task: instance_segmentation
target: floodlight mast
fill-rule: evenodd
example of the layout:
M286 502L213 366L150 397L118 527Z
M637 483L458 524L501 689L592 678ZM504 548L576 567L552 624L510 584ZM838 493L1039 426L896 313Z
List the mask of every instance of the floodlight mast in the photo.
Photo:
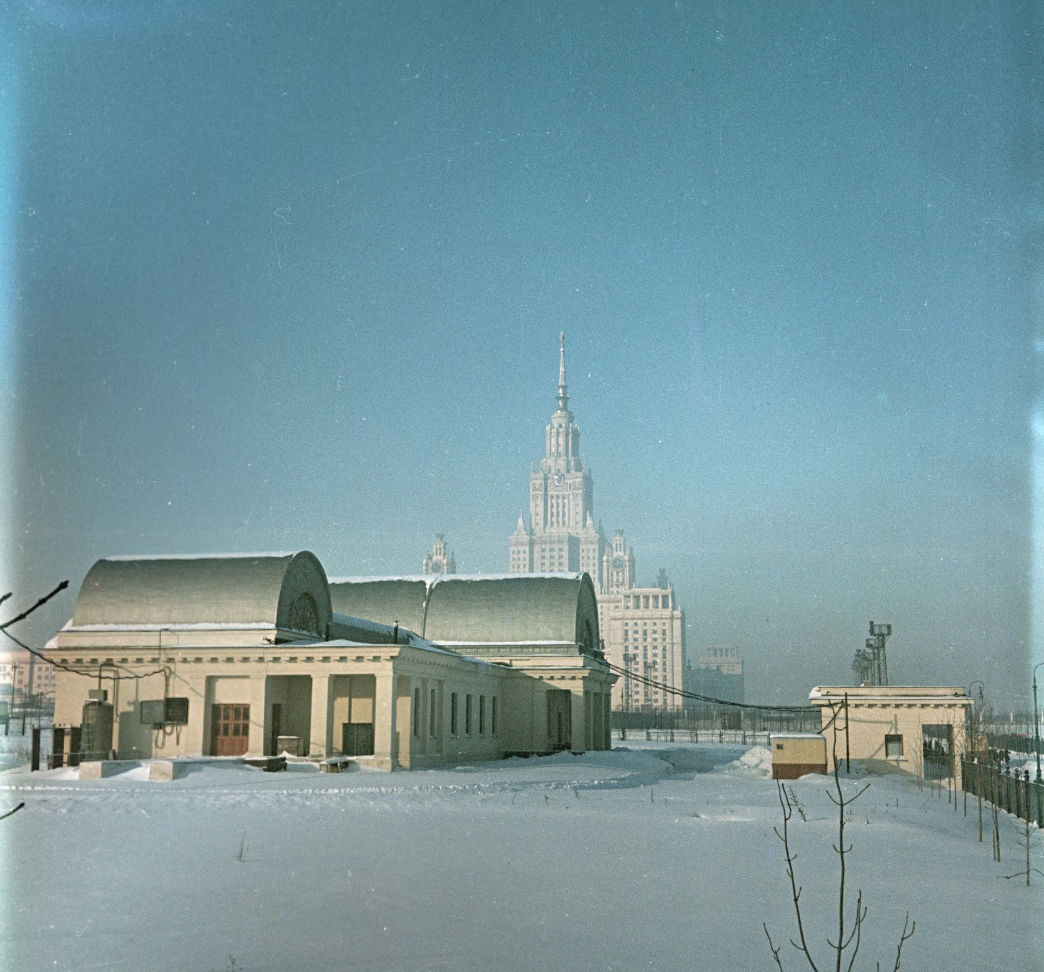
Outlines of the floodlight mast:
M869 631L872 638L867 640L867 647L872 648L875 666L875 677L874 685L889 686L886 652L886 640L892 633L892 624L876 624L871 620L869 624Z

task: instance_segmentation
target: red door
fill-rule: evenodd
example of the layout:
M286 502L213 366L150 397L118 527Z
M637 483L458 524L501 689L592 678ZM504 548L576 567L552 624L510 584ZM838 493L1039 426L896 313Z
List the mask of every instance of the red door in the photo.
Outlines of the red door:
M238 756L247 753L249 735L249 705L214 704L212 708L211 755L218 756Z

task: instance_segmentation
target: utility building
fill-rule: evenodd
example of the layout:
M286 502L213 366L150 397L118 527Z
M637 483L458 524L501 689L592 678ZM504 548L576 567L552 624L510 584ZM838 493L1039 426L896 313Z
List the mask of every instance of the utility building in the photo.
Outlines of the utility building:
M828 761L848 755L872 772L905 774L928 779L954 779L960 787L960 755L965 749L966 714L973 701L961 687L887 686L862 686L858 687L814 687L809 696L810 704L820 708L824 735L828 741Z
M608 699L614 679L597 646L597 604L590 579L583 574L549 577L481 577L441 575L412 579L345 579L332 586L316 556L306 551L290 554L112 559L98 561L83 581L72 620L50 641L46 654L57 667L55 726L80 726L86 706L97 705L100 688L113 713L112 752L124 759L183 756L261 756L286 753L318 759L342 754L379 768L431 766L462 759L495 759L506 755L609 748Z

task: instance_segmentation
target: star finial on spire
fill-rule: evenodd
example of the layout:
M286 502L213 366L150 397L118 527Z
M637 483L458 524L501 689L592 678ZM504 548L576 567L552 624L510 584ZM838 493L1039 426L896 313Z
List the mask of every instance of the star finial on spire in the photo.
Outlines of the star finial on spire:
M566 410L568 405L568 399L565 375L565 339L564 332L560 332L560 368L558 390L557 398L559 409Z

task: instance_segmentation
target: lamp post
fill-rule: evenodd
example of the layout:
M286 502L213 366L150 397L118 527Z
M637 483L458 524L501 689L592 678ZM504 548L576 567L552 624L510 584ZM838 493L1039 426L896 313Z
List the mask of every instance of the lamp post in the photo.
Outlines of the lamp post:
M1033 669L1034 722L1034 743L1036 766L1036 783L1041 784L1040 747L1039 722L1037 700L1037 688L1036 671L1044 662L1039 662Z
M625 650L623 654L624 666L625 669L623 697L623 718L621 732L621 740L626 740L626 733L628 716L630 704L631 686L630 678L631 664L637 657L637 653L632 653Z

